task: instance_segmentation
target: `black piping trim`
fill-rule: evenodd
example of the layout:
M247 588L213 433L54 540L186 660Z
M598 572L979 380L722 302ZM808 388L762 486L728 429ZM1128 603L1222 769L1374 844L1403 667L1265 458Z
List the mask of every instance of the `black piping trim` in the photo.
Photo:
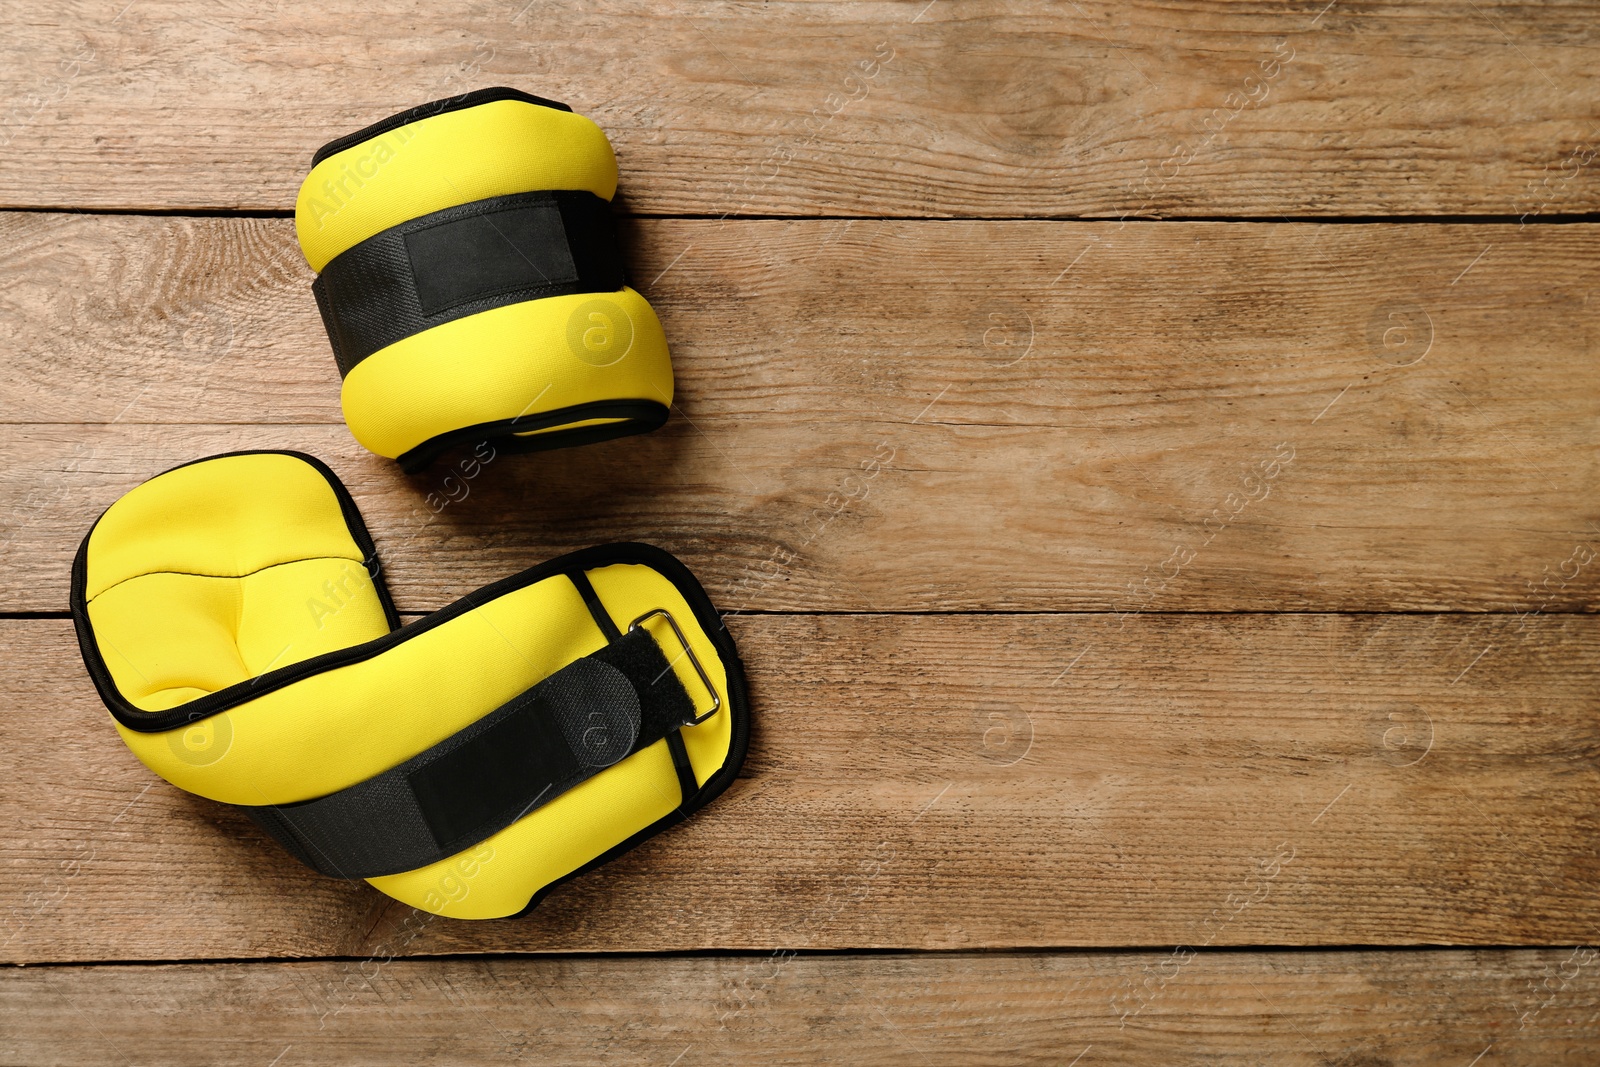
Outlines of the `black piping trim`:
M89 620L86 593L86 559L89 542L100 521L98 517L80 544L73 561L69 587L69 608L83 660L99 695L117 722L140 732L156 732L201 719L258 694L248 691L225 703L217 699L238 690L254 689L253 681L238 684L167 711L151 712L139 709L123 698L102 658ZM204 462L249 455L282 455L300 459L322 476L332 489L349 532L363 558L361 562L369 574L392 635L403 626L383 578L373 540L349 492L330 467L314 456L291 450L239 450L194 460L169 468L164 474ZM262 677L273 677L303 664L293 664ZM295 680L290 677L270 688ZM171 725L152 725L158 719ZM214 710L208 710L214 701L217 705Z
M595 589L584 571L570 571L568 576L578 591L595 622L608 643L616 641L623 635L602 604Z
M451 447L493 439L495 446L511 454L536 452L587 444L653 431L665 423L671 412L667 406L652 400L627 399L594 401L570 406L539 414L476 424L447 432L428 439L397 457L396 461L408 475L420 472ZM596 418L618 418L619 422L561 430L524 437L516 434Z
M691 804L699 786L680 729L671 732L665 737L672 758L680 789L680 806Z
M513 88L500 86L480 89L416 106L383 119L359 130L330 141L317 150L311 159L313 167L328 157L362 142L382 135L400 127L429 117L500 100L515 100L571 113L570 105L529 94Z

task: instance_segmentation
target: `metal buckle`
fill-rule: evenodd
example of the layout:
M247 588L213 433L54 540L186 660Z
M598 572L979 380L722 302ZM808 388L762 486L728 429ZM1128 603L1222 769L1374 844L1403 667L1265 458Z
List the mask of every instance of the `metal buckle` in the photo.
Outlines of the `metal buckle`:
M659 615L666 619L706 690L714 698L710 710L682 725L689 726L701 724L722 708L722 701L720 695L712 683L708 674L697 658L685 635L669 611L663 608L656 608L633 620L628 627L629 634L638 629L648 620Z

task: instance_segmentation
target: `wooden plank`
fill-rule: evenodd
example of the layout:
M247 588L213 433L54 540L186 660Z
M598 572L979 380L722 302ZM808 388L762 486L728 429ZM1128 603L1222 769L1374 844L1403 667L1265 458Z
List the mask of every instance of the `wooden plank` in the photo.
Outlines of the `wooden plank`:
M1008 2L681 4L475 1L381 6L338 0L287 17L262 18L251 6L174 0L76 2L48 14L12 0L0 53L0 195L7 206L288 209L313 149L396 110L479 86L508 83L569 102L605 127L620 155L627 208L648 213L999 215L1154 213L1196 215L1590 212L1600 207L1592 161L1600 138L1589 104L1596 96L1600 19L1582 2L1512 6L1452 0L1400 4L1303 2L1264 9L1220 2L1038 5Z
M1035 1064L1264 1063L1296 1065L1424 1063L1575 1064L1589 1062L1600 1044L1595 948L1563 949L1210 953L809 955L679 958L529 958L28 968L0 975L0 1011L8 1020L0 1051L5 1063L93 1064L152 1061L170 1065L447 1064L497 1062L536 1052L539 1061L572 1064L648 1063L887 1064Z
M468 952L1073 946L1580 943L1600 933L1594 793L1599 747L1600 620L1592 617L1148 615L1138 616L752 616L731 621L752 678L755 730L744 776L704 815L555 893L526 921L471 924L417 917L365 887L319 877L299 867L236 813L159 783L121 746L79 663L64 620L0 620L7 744L0 756L0 805L12 827L0 842L3 958L10 961L175 959Z
M0 487L0 611L61 610L72 550L99 512L146 476L205 454L248 447L300 448L327 457L350 483L376 535L401 606L424 611L563 550L625 537L659 542L684 556L726 610L1595 610L1596 567L1600 335L1590 289L1600 245L1597 227L1046 223L641 221L631 228L632 257L674 340L680 403L663 432L594 447L497 461L471 483L439 471L411 481L357 447L339 422L336 378L287 221L15 215L0 220L9 254L0 303L6 373L0 386L0 451L10 476Z

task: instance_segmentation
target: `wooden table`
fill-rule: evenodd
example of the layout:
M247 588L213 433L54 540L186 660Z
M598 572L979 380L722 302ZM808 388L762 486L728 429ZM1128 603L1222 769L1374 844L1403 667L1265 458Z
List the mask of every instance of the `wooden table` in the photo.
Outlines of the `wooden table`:
M0 377L2 926L0 1047L3 1064L950 1063L1592 1064L1600 1060L1599 719L1600 255L1600 13L1590 3L1029 3L986 0L681 4L510 2L278 5L146 0L40 5L7 0L0 52ZM545 557L603 540L648 539L684 557L725 611L751 672L756 732L742 779L700 817L556 893L525 921L431 920L356 884L310 875L234 813L159 783L121 746L84 674L65 609L70 554L97 513L142 479L192 457L262 446L322 455L353 488L404 612L420 614ZM311 152L325 140L415 103L497 83L568 101L608 131L621 161L627 255L672 340L680 395L669 426L651 436L492 464L437 515L422 504L443 473L407 478L351 440L288 211Z

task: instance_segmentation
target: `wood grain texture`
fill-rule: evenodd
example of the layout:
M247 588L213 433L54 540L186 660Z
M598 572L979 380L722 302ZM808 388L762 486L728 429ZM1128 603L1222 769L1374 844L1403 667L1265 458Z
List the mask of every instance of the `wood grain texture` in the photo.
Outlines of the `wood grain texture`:
M653 540L684 557L725 611L751 672L756 729L743 775L704 815L558 891L525 921L444 921L301 868L241 816L157 781L117 741L62 618L0 618L0 961L48 966L0 968L0 1064L860 1063L1589 1065L1600 1046L1597 676L1600 663L1600 362L1594 225L1290 224L1288 217L1499 215L1534 223L1600 211L1600 10L1579 0L1513 5L1464 0L1271 4L986 0L671 3L486 0L269 6L194 0L0 1L0 209L0 230L0 615L62 610L71 553L99 511L150 474L205 454L262 446L327 457L355 491L402 609L423 612L559 552L613 539ZM550 95L597 119L617 147L628 260L672 339L679 391L671 424L644 438L406 478L353 443L339 419L336 376L287 219L184 217L197 210L286 211L316 145L406 106L494 83ZM1128 222L1170 216L1286 219L1274 224Z
M1595 795L1600 726L1594 714L1600 621L1589 617L1225 615L993 616L758 616L732 620L753 684L753 747L741 778L701 816L556 892L527 920L467 924L418 916L364 886L322 878L298 866L237 813L159 783L123 748L78 663L69 624L58 620L0 620L7 744L0 755L0 803L15 827L0 842L6 961L122 960L476 952L1070 946L1580 943L1600 935Z
M0 1052L2 1064L96 1065L125 1062L222 1067L491 1063L519 1059L566 1064L669 1063L684 1067L721 1063L898 1065L961 1064L1140 1064L1422 1065L1483 1063L1541 1065L1587 1065L1600 1032L1600 987L1593 949L1394 952L1260 953L956 954L667 958L528 958L32 968L0 974L0 1012L8 1021Z
M339 422L337 377L287 221L10 214L2 219L0 455L11 476L0 486L0 611L62 610L71 554L99 512L147 476L206 454L251 447L299 448L327 458L350 484L375 534L401 607L425 611L566 549L626 538L658 542L685 558L725 610L1417 610L1576 611L1600 606L1593 556L1600 533L1600 304L1590 300L1600 244L1596 226L1454 226L640 220L631 230L632 259L673 341L680 396L664 431L598 446L496 461L470 481L443 468L413 480L359 449Z
M1296 2L1288 5L973 2L580 4L487 0L370 5L348 0L283 10L189 0L93 0L41 8L9 0L0 62L0 200L8 206L288 209L313 150L325 141L417 103L504 82L570 103L602 125L618 148L627 207L649 213L968 215L1572 213L1600 208L1593 168L1600 20L1590 4Z

